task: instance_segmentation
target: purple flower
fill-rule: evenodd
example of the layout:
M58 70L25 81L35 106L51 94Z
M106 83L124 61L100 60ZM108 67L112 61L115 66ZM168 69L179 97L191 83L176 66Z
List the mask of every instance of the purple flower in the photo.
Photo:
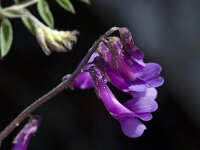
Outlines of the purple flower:
M157 93L155 89L148 89L148 91L141 97L137 97L127 101L125 104L122 104L118 101L109 88L106 84L105 78L95 66L91 66L93 67L90 67L89 71L94 83L95 90L97 94L102 100L106 108L114 118L118 120L120 123L123 133L129 137L134 138L141 136L146 128L144 124L139 121L138 118L145 121L149 121L152 117L151 112L155 111L157 108L157 104L154 99L155 99ZM151 94L154 93L153 95Z
M95 52L90 59L84 70L87 70L93 61L98 66L101 71L104 71L107 76L108 80L115 86L120 89L127 92L132 91L142 92L150 88L158 87L162 85L164 81L162 77L159 76L161 69L160 65L153 63L144 63L143 59L144 55L140 48L139 50L133 41L130 32L125 28L119 28L120 38L116 37L110 37L105 41L100 43L98 49L97 48L98 53ZM71 86L72 88L76 88L85 89L93 87L92 83L91 78L87 72L81 72L77 77Z
M123 133L129 137L135 138L141 136L146 128L144 124L140 121L148 121L152 119L152 113L158 108L157 104L155 100L157 96L157 92L156 87L163 85L164 79L159 75L162 69L159 64L155 63L145 63L143 59L144 55L142 51L136 46L132 39L131 33L125 28L119 28L118 30L121 37L109 37L103 40L99 45L97 49L98 54L94 53L89 61L88 65L83 69L89 72L80 73L75 80L71 87L85 89L90 87L94 87L97 94L103 102L106 108L114 118L118 120L121 126ZM117 100L107 85L107 82L109 82L114 86L119 89L123 92L129 93L133 98L129 100L122 104Z
M117 88L122 89L125 91L136 91L141 92L146 90L149 88L158 87L162 85L164 81L162 77L159 76L161 69L160 65L159 65L155 63L144 63L142 59L143 57L143 53L137 48L133 48L135 44L132 42L131 44L132 38L131 36L130 38L130 33L125 32L128 29L123 28L119 30L124 32L120 34L122 35L122 39L115 37L109 38L105 45L99 47L100 51L107 55L106 58L104 57L106 56L96 59L95 60L95 64L102 70L107 70L103 72L105 72L109 78L109 81L114 84ZM123 83L125 84L119 84L119 82L116 86L117 81L116 78L123 78L124 82ZM136 55L134 55L134 51L135 52L139 53ZM123 88L128 86L128 90ZM107 60L108 56L110 57L109 61ZM122 34L127 33L127 36ZM110 53L108 55L108 51L109 49ZM113 79L113 74L115 74L114 78ZM128 44L129 46L126 45Z
M28 122L25 126L18 134L15 138L13 142L14 144L13 148L11 149L14 150L26 150L28 146L29 142L31 138L38 129L38 127L41 121L41 117L39 116L37 116L35 117Z

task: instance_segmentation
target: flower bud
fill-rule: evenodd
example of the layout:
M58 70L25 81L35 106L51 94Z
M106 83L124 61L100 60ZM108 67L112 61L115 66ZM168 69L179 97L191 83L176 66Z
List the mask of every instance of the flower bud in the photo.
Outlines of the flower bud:
M74 43L76 43L77 39L77 34L78 36L79 32L75 30L73 31L61 31L55 30L48 28L38 28L40 27L36 28L36 37L38 41L38 42L42 48L42 49L46 55L48 55L52 52L50 51L63 52L67 52L67 50L71 50Z

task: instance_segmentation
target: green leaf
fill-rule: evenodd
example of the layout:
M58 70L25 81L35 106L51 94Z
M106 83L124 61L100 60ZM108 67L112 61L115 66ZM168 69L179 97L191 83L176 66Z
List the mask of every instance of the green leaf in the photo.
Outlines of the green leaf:
M25 27L26 27L34 36L36 32L36 28L34 22L27 17L22 17L21 19Z
M0 46L1 58L2 58L9 52L13 39L13 33L12 26L9 20L7 19L3 19L0 27Z
M2 9L1 12L4 17L5 15L5 18L17 18L21 17L22 13L20 10L10 9Z
M85 4L90 4L90 0L79 0L82 2L87 3Z
M74 14L75 14L75 10L70 0L56 0L57 3L66 10Z
M48 2L47 4L46 0L40 0L37 4L37 8L39 13L41 17L44 21L49 27L53 28L54 24L54 19L49 7Z

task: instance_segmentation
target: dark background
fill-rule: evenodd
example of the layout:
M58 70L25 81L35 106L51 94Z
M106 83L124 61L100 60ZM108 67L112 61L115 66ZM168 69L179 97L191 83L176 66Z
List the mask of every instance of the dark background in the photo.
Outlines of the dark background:
M72 72L95 40L112 26L128 27L133 34L135 42L146 54L145 60L157 62L163 67L162 75L165 79L165 83L159 90L157 101L159 105L159 109L154 114L154 119L144 124L148 127L142 137L135 139L131 139L127 137L122 133L118 122L111 117L104 107L101 101L98 100L93 90L66 90L38 109L34 114L39 114L43 116L43 121L35 137L33 137L29 146L29 150L77 150L81 149L90 150L132 150L142 150L146 149L151 150L200 150L200 78L200 12L200 0L122 0L92 0L92 4L88 6L76 0L73 3L76 10L77 14L73 15L60 8L54 1L50 1L50 5L55 19L55 28L62 30L71 30L76 29L80 31L77 43L72 52L61 54L54 53L50 56L45 56L38 45L34 37L25 29L20 20L16 19L11 20L14 28L14 41L10 53L2 60L0 60L0 129L2 130L7 125L28 105L58 84L64 75ZM14 137L22 126L13 132L3 143L1 149L6 150L11 149L11 144ZM6 6L12 4L12 1L4 0L1 5Z

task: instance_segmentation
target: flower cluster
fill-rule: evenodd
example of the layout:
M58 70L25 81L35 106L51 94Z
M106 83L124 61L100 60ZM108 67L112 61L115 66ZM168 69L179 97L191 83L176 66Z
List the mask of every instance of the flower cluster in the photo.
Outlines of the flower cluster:
M121 37L109 37L103 40L99 45L97 50L91 57L84 69L83 68L84 72L81 72L74 81L71 86L73 88L87 89L88 88L94 87L97 94L102 101L112 117L118 120L121 126L123 133L129 137L134 138L141 136L146 128L142 121L148 121L152 119L152 113L158 108L157 104L155 100L157 96L157 92L156 88L162 85L164 81L162 77L159 76L161 71L161 67L156 63L145 63L143 59L144 55L142 51L137 47L133 41L131 34L126 28L119 28L118 30ZM124 103L120 103L118 99L114 95L107 85L108 82L123 92L130 94L132 98Z
M76 43L77 39L77 34L78 36L79 32L75 30L71 31L61 31L55 30L45 27L44 29L37 27L36 30L36 36L37 40L45 54L48 55L52 54L51 53L51 51L62 52L67 52L67 51L72 49L73 44Z
M41 117L40 116L36 116L30 120L25 126L18 134L14 140L13 142L14 146L13 146L12 150L26 150L28 146L30 140L33 135L37 132L38 128L39 125L41 121Z

